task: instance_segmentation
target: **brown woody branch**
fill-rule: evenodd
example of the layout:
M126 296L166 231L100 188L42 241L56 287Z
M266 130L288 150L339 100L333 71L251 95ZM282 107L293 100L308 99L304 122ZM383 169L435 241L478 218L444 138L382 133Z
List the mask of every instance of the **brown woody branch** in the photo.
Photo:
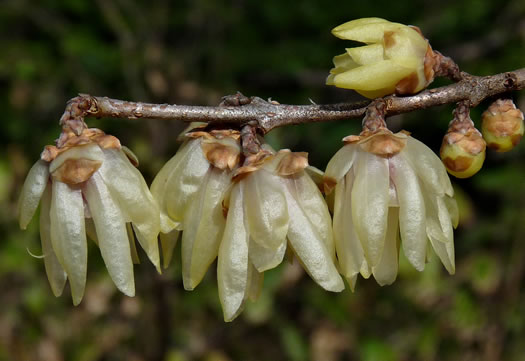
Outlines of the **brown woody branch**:
M321 105L287 105L254 97L248 98L239 93L232 96L225 97L219 106L200 106L153 104L125 101L82 94L70 100L60 123L73 129L83 126L83 118L87 116L123 118L151 118L191 122L196 121L219 125L229 125L238 128L250 123L266 133L277 127L288 125L316 122L323 122L363 117L370 101ZM428 90L412 96L389 96L384 98L387 106L386 115L388 116L460 101L468 101L472 108L488 97L525 88L525 67L514 71L488 76L480 77L461 72L462 80L450 85Z

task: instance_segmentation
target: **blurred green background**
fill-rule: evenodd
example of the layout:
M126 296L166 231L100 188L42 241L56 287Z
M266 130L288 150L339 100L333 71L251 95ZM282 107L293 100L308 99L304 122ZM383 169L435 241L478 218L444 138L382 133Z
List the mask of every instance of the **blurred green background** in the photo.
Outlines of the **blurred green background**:
M67 101L79 92L130 100L187 104L218 104L221 96L238 91L287 103L333 103L358 98L348 92L323 85L333 57L351 45L331 36L330 29L352 18L375 16L419 26L435 48L454 58L464 70L480 76L524 67L525 45L525 4L524 0L362 1L309 1L117 0L1 0L0 5L0 106L2 110L0 143L0 360L160 360L164 361L291 360L352 360L375 361L434 360L525 360L525 143L506 155L489 152L483 170L472 179L454 182L461 211L461 223L456 233L457 274L451 277L435 259L419 274L403 260L397 281L392 286L380 287L372 280L359 279L355 293L330 294L320 289L298 266L283 265L266 274L262 297L231 324L224 324L218 299L214 266L195 292L182 290L179 249L173 265L159 276L148 262L136 266L137 296L131 299L117 292L107 274L97 248L91 245L86 296L79 307L72 306L67 285L62 298L54 298L46 279L43 262L28 253L41 254L36 220L22 233L15 219L17 198L29 167L37 160L44 145L52 143L59 133L58 121ZM173 121L88 119L88 124L115 135L136 152L141 162L140 168L148 182L177 149L176 136L184 126ZM267 138L276 146L310 153L310 163L322 169L340 146L342 136L359 132L359 120L290 127L273 131ZM389 122L394 130L405 129L437 151L452 111L451 105L394 117ZM516 103L525 109L525 91L513 94ZM487 102L472 112L477 122ZM447 80L437 80L434 85L445 85Z

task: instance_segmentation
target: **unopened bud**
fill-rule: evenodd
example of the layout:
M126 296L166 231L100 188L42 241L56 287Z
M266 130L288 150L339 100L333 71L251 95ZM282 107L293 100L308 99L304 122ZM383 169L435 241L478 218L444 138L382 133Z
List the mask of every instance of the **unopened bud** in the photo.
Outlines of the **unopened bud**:
M524 122L524 115L514 104L512 100L508 99L498 99L496 102L492 103L486 111L482 115L482 131L483 137L486 141L488 147L499 152L507 152L516 146L522 138L525 129Z
M441 158L448 172L458 178L467 178L472 176L480 170L484 162L486 145L479 131L474 128L470 128L465 133L453 131L447 133L444 138L440 151Z

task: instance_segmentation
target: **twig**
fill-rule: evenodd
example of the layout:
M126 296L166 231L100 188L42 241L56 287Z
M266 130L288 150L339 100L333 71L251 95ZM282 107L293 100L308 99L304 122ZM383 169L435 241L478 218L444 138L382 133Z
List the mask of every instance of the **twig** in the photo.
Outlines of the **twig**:
M170 120L181 120L187 122L198 121L218 125L229 125L239 128L246 124L257 124L258 128L264 133L281 126L316 122L323 122L363 117L370 101L322 105L289 105L266 101L258 97L248 98L239 93L224 98L220 106L200 106L153 104L125 101L82 94L68 102L61 124L75 130L74 126L81 126L85 116L124 118L134 119L139 118L152 118ZM386 115L388 116L460 101L468 101L473 108L486 98L499 94L525 88L525 67L514 71L483 77L462 73L462 80L450 85L428 90L415 95L406 97L390 96L384 98L386 105Z

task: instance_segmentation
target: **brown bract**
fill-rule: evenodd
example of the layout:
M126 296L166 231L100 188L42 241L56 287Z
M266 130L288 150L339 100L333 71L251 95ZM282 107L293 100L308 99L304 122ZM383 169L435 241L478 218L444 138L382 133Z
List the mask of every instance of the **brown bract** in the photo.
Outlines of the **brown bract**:
M232 170L238 165L240 158L240 152L238 146L237 148L216 142L211 141L209 142L202 142L201 146L204 154L207 159L213 166L222 170L227 169Z
M503 137L510 136L518 132L524 117L523 113L515 107L514 103L509 99L503 100L499 98L496 102L492 103L486 111L482 115L483 120L485 123L485 128L495 136L498 137Z
M68 159L58 168L52 173L52 177L57 180L70 185L73 185L85 182L99 169L103 162L86 159Z
M297 173L305 169L308 165L308 153L304 152L292 152L288 151L288 154L283 157L277 167L277 173L281 176L289 176ZM283 150L279 151L283 153Z
M381 128L372 132L364 130L359 136L352 135L343 138L343 143L348 144L355 143L359 144L361 149L365 151L385 158L389 158L399 153L406 145L406 139L409 133L404 131L395 134L385 128Z
M459 146L463 150L468 153L472 155L476 155L486 150L486 144L482 137L481 133L477 129L473 128L469 128L465 133L453 131L446 134L443 139L442 147L448 144L453 144Z
M72 130L63 130L58 140L56 146L51 145L45 146L44 150L41 154L41 159L48 162L52 161L60 154L73 147L93 143L97 144L104 149L120 149L121 147L120 141L116 137L106 134L102 131L96 128L85 128L80 135L76 135Z
M235 183L239 181L251 173L257 170L265 163L271 160L275 155L268 150L262 149L258 153L250 155L245 158L243 166L238 168L234 173L232 179Z

